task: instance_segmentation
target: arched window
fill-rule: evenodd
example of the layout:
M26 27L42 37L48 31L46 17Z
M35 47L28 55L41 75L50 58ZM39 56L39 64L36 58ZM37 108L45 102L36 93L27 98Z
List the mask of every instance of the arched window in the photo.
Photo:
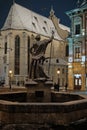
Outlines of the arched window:
M81 17L76 17L74 20L74 34L76 35L81 34L82 24L82 22Z
M15 75L19 75L20 71L20 37L17 35L15 38L15 58L14 65L15 63L14 72Z

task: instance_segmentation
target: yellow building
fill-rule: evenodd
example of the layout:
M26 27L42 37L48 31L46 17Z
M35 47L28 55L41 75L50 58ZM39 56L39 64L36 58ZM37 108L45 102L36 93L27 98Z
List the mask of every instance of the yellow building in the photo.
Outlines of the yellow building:
M51 9L49 18L47 18L36 13L16 3L14 3L11 7L5 22L2 28L1 27L0 44L1 47L0 52L0 58L1 56L0 63L0 77L5 80L5 84L8 85L9 83L9 70L12 70L12 83L15 84L19 83L22 84L24 83L26 77L29 75L30 69L31 56L29 52L29 50L34 40L36 35L39 34L41 35L41 39L47 39L51 37L52 33L53 30L54 32L54 37L53 42L48 45L46 52L46 57L51 57L51 61L54 58L56 63L56 59L60 58L62 61L65 61L66 59L66 48L67 42L66 38L67 38L69 32L69 28L59 23L59 21L57 17L55 16L54 11L55 10ZM52 79L52 76L56 78L53 78L56 83L57 81L57 74L58 64L56 64L56 69L52 68L55 70L54 74L51 74L52 70L51 72L52 67L51 69L50 67L50 75ZM64 68L66 68L68 62L62 62L66 64L64 64ZM54 66L54 63L51 63L51 66ZM66 82L66 80L64 77L64 81Z
M77 8L67 12L65 13L70 17L71 21L71 31L69 39L68 37L69 43L69 54L68 63L69 61L68 66L68 85L70 89L81 90L85 90L87 87L87 1L85 0L83 0L82 4L79 3L79 0L77 4L78 6Z

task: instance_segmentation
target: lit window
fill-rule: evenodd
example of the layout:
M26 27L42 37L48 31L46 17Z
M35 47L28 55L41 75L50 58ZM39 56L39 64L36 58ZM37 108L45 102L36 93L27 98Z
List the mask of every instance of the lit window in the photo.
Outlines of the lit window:
M75 59L80 59L81 57L81 47L75 47Z
M78 85L78 81L79 80L75 79L75 85Z
M79 85L83 84L82 83L80 78L79 81Z

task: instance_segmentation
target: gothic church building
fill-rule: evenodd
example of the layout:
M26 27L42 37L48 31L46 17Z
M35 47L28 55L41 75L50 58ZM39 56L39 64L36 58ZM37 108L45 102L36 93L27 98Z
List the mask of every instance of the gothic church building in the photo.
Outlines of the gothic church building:
M34 40L36 35L39 34L41 35L41 39L47 39L51 37L52 33L53 30L54 32L54 38L52 42L48 45L45 56L49 58L45 61L44 66L46 73L48 73L48 69L50 68L50 70L49 74L53 81L56 82L57 82L58 79L57 74L57 69L60 68L60 82L61 86L65 84L67 79L66 77L67 69L67 62L66 51L67 41L66 39L70 30L69 29L66 25L65 27L64 25L59 23L59 19L55 16L54 11L55 10L51 9L49 18L42 16L20 5L16 3L14 3L11 7L7 17L3 26L1 29L0 38L0 78L5 80L5 84L8 85L9 83L9 72L11 69L12 73L11 75L12 79L12 83L17 85L18 81L20 84L23 84L26 78L27 77L28 77L30 70L31 56L29 50ZM49 67L49 61L51 57L51 62Z

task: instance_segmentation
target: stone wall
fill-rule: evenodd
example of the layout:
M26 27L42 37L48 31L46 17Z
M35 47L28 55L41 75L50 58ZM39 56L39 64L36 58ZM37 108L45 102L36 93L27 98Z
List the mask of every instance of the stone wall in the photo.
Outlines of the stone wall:
M59 124L63 125L68 124L75 121L79 120L79 119L87 117L87 100L85 99L83 99L83 100L67 102L65 103L21 103L13 102L9 102L3 101L5 102L0 101L0 120L1 124L23 124L21 123L27 124L25 123L34 124Z
M14 125L15 123L15 127L19 125L25 125L27 124L34 127L37 123L37 129L34 130L38 130L39 126L43 126L42 127L46 125L48 127L50 125L66 125L84 118L87 118L87 99L85 98L80 99L79 97L79 100L73 100L65 102L60 103L56 102L49 102L47 103L43 102L44 103L37 102L39 103L32 102L34 103L26 102L21 102L15 101L17 102L11 101L0 100L0 125L5 127L9 126L10 127ZM70 95L71 94L64 95L64 96L68 96L69 99ZM2 129L5 130L9 130L7 129ZM56 96L59 94L58 92ZM35 128L31 128L31 130L33 129ZM63 98L65 97L61 97ZM10 130L10 128L8 129ZM72 94L71 95L72 97Z

